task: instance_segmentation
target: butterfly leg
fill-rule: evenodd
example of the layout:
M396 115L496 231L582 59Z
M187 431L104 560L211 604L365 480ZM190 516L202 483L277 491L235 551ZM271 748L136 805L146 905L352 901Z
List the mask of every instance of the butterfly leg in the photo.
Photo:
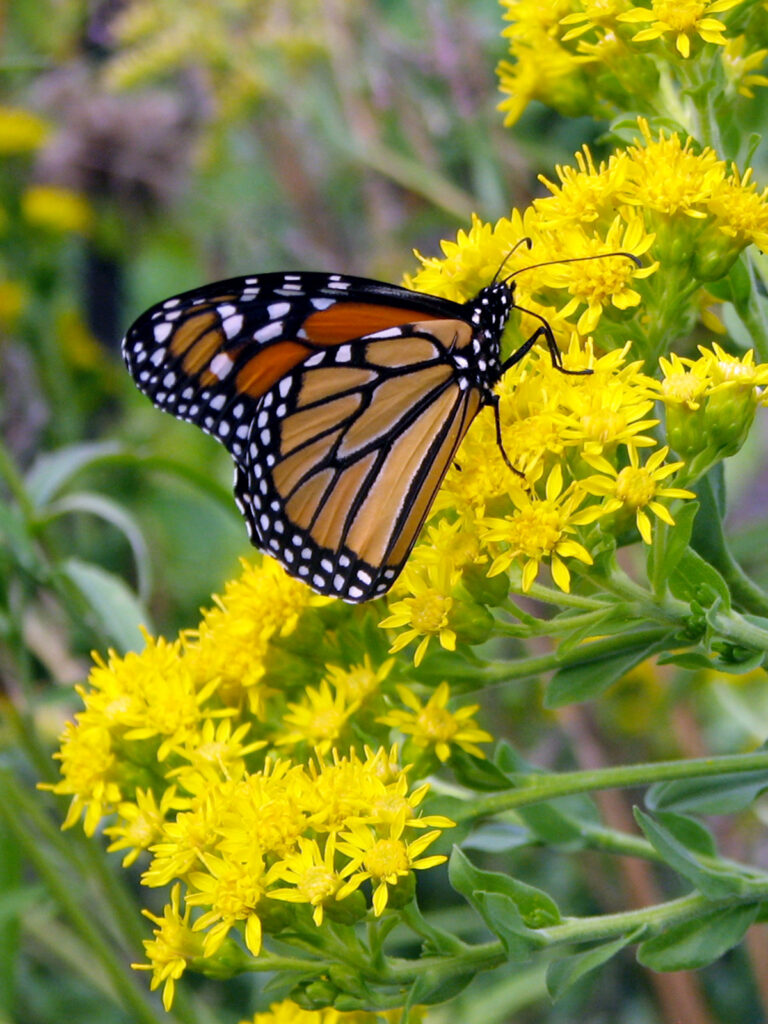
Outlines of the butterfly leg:
M537 313L517 306L520 311L532 316L541 321L541 325L533 333L521 346L506 359L502 365L502 373L518 362L528 353L539 338L543 337L546 341L553 367L563 374L570 375L588 375L592 373L592 369L572 370L566 369L562 362L562 356L549 323Z
M499 410L500 402L499 395L494 394L490 402L494 412L495 425L496 431L496 441L504 461L508 468L519 477L525 480L525 475L513 465L506 452L503 443Z

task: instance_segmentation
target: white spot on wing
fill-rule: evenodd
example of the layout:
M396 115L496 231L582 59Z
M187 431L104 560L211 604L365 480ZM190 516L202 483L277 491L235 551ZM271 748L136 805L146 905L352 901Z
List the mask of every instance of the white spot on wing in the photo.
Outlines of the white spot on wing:
M256 342L265 342L281 335L283 330L283 325L281 321L273 321L255 331L253 337Z

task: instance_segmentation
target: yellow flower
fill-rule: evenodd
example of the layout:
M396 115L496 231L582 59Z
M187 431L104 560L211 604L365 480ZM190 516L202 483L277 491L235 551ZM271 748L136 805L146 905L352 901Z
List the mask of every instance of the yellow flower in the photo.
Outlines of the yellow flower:
M670 358L660 357L659 362L663 375L661 385L660 400L666 404L683 406L692 411L697 410L708 388L709 380L709 368L702 360L696 361L670 353Z
M67 188L50 185L34 185L26 189L21 198L21 207L23 215L30 224L47 230L85 234L89 232L93 219L93 210L85 197Z
M143 942L149 964L131 964L132 968L139 970L151 970L153 974L150 986L153 991L163 984L163 1004L166 1011L170 1012L175 992L175 983L181 976L189 963L203 956L202 938L194 933L190 925L190 909L189 905L182 916L180 910L181 890L178 884L173 887L170 902L164 909L162 918L145 909L142 913L158 926L153 932L154 938Z
M575 25L562 36L563 43L580 36L593 29L599 29L612 32L615 28L618 15L627 10L628 6L627 0L582 0L581 5L582 9L568 14L560 19L561 26Z
M414 664L418 666L422 661L431 638L437 637L442 647L448 650L455 650L456 634L449 626L449 617L454 601L451 592L458 580L458 573L450 573L445 566L437 564L427 566L420 570L419 567L407 566L401 578L400 591L410 591L411 596L392 602L389 607L390 614L378 623L380 628L398 628L404 626L409 627L397 636L390 648L390 653L397 653L415 639L421 638L414 654Z
M725 175L725 164L709 146L696 153L690 137L683 144L676 133L667 138L662 130L657 141L653 138L647 121L640 117L638 121L644 141L628 148L630 162L621 196L623 201L669 215L682 214L695 219L704 219L708 216L705 207Z
M108 853L123 849L129 849L122 862L123 868L133 864L140 854L160 838L166 818L171 810L178 806L175 787L171 786L163 792L159 805L152 791L137 789L134 795L134 800L121 802L117 807L120 823L105 829L104 834L113 839L108 848Z
M489 571L490 576L506 571L514 560L522 563L521 585L523 592L529 590L539 572L541 561L547 557L550 561L551 573L556 585L566 592L570 591L570 573L562 558L575 558L586 564L592 564L592 557L583 546L572 538L576 526L592 522L604 512L595 506L577 512L586 492L569 489L562 494L563 480L561 467L557 463L547 478L545 500L528 494L523 498L515 498L516 511L503 519L489 518L485 521L486 528L485 541L507 545L506 549L496 557Z
M590 477L580 482L589 493L609 498L605 508L612 512L622 509L635 514L637 528L644 542L648 544L652 543L651 521L647 512L652 512L667 525L674 526L674 521L668 509L659 499L694 498L696 494L685 489L660 486L661 482L684 466L683 462L664 463L670 447L665 446L652 453L644 466L640 466L638 452L633 448L628 449L630 464L619 471L602 456L584 458L603 475Z
M370 879L374 887L373 898L373 909L377 918L385 910L389 897L388 886L395 886L413 870L424 870L442 863L448 858L440 855L418 859L423 851L441 835L438 829L422 834L409 844L402 837L405 826L405 817L403 813L390 827L384 836L363 824L352 824L347 832L342 833L338 842L338 850L351 858L341 872L343 876L350 876L345 884L337 893L337 898L341 899L358 888L365 880Z
M743 0L667 0L652 0L652 9L637 7L618 16L618 21L630 24L650 23L650 27L637 32L632 38L633 42L645 42L661 38L668 34L674 34L676 47L682 58L689 58L691 50L691 35L699 35L703 41L723 45L727 41L722 37L727 26L710 15L726 11L738 5Z
M734 248L734 254L749 244L755 244L761 249L768 249L768 187L758 193L756 184L750 181L752 170L750 167L741 177L734 167L729 177L719 182L712 191L712 195L707 201L707 208L715 218L715 223L719 230L731 240Z
M197 791L206 782L241 777L245 769L245 757L267 745L265 740L259 740L248 743L243 742L251 728L251 722L244 722L234 728L231 718L216 720L207 717L201 724L198 731L187 739L185 744L174 748L174 753L189 763L168 771L168 778L178 778L188 791Z
M31 112L23 109L0 106L0 155L8 155L32 152L42 145L50 133L50 127L49 123Z
M336 693L349 700L359 704L379 690L381 684L388 676L395 663L394 658L387 659L375 671L372 665L370 655L366 652L362 663L353 665L348 668L330 664L326 666L326 680L335 688Z
M504 125L514 124L531 101L537 100L552 106L566 116L579 116L590 111L594 97L580 73L582 66L593 62L592 56L574 54L562 46L547 33L529 30L525 39L513 43L511 53L516 59L514 63L503 59L497 67L500 91L507 97L498 104L498 109L505 114Z
M378 722L395 727L405 734L413 737L413 742L419 747L433 750L439 761L444 762L450 757L452 744L479 758L486 756L476 744L480 742L490 742L494 739L491 734L479 728L472 718L480 705L469 705L450 712L447 707L450 696L450 689L447 683L442 682L424 705L408 686L397 685L398 696L411 712L394 710L379 718Z
M251 712L261 718L269 691L263 686L264 662L271 639L290 635L296 630L301 614L306 607L327 604L331 599L315 595L307 585L289 576L275 560L265 557L260 561L250 562L243 559L240 578L227 582L223 596L214 595L215 606L205 611L198 630L187 634L187 640L196 671L202 679L220 679L220 693L227 704L236 707L244 696Z
M753 86L768 86L768 75L754 72L763 67L768 49L760 49L746 55L744 51L747 44L747 38L744 34L727 40L721 56L726 76L732 88L737 89L740 94L748 98L754 98Z
M83 829L87 835L93 835L103 815L113 812L123 797L118 780L121 774L119 762L112 745L109 731L88 712L77 715L77 725L68 722L60 739L61 747L53 756L61 762L62 780L54 784L40 783L39 788L49 790L60 795L72 795L72 800L62 828L70 828L84 815Z
M561 184L557 185L542 175L538 177L552 195L534 200L533 206L539 216L542 227L551 230L559 230L567 226L584 226L609 216L613 218L617 196L624 184L630 160L625 151L612 154L607 161L595 166L590 150L586 145L574 155L578 168L557 165L555 169Z
M232 928L240 922L245 922L244 937L247 948L254 956L258 956L261 950L262 934L261 920L258 915L258 906L264 896L264 864L258 849L253 849L249 858L243 863L224 859L207 854L202 857L206 871L192 871L189 876L189 883L193 889L186 897L187 906L211 906L194 922L193 931L206 930L203 945L204 956L209 957L216 953Z
M299 703L288 703L288 710L283 717L284 730L275 737L276 746L294 746L298 744L307 744L322 754L327 753L338 740L346 726L348 720L360 706L360 699L352 700L342 691L333 692L327 680L323 680L318 688L308 687L304 699Z
M270 889L267 894L269 898L298 903L307 903L313 907L313 920L318 927L323 923L324 909L328 904L336 901L337 893L344 883L342 876L334 867L336 848L335 834L329 834L325 841L325 850L321 850L316 840L304 838L298 839L299 851L277 862L270 870L267 877L267 884L280 880L290 883L290 887Z
M658 262L639 269L626 255L608 255L617 252L634 254L637 258L647 252L654 240L654 235L646 233L641 216L628 213L614 219L604 238L589 238L583 231L573 228L565 233L562 239L563 249L575 260L585 256L606 256L602 258L570 262L543 268L544 278L551 287L567 287L572 298L559 312L560 317L567 318L583 304L588 307L580 316L576 326L580 334L585 335L592 333L598 325L604 307L610 304L621 311L640 304L640 294L629 286L633 280L646 278L658 269Z

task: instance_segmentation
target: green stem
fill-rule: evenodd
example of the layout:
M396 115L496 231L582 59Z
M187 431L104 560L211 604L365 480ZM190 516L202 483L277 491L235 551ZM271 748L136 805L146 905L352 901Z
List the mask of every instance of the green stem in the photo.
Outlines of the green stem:
M619 913L567 920L558 925L536 930L536 934L550 946L582 944L588 942L604 941L629 935L641 929L643 939L651 937L680 924L706 916L714 911L728 909L740 904L749 904L762 901L768 896L768 881L746 895L740 896L729 895L721 899L711 900L697 892L654 906ZM407 985L424 973L451 975L470 973L494 968L507 960L502 942L494 941L473 946L458 955L448 958L422 957L419 961L389 960L387 976L375 978L380 983Z
M106 974L115 992L134 1021L144 1024L160 1024L160 1020L132 977L127 974L124 961L105 939L104 934L95 927L92 914L82 907L65 875L56 869L39 842L23 827L20 819L9 804L7 788L3 785L0 789L0 812L22 848L28 860L50 892L53 898L66 914L77 933L90 948Z
M10 492L17 502L25 520L29 522L33 519L35 512L34 507L28 495L23 478L19 472L13 459L4 444L0 443L0 475L6 482Z
M647 786L656 782L768 770L768 750L755 753L612 767L554 774L533 774L516 777L518 788L484 797L474 798L462 809L452 810L452 818L458 822L492 816L504 811L569 795L597 790L635 786Z
M621 652L651 645L667 636L669 631L667 627L650 627L646 629L633 630L626 633L603 637L572 649L562 654L556 651L543 655L520 659L487 668L483 675L483 683L487 685L503 683L582 663L586 656L595 661Z
M768 630L754 624L735 612L715 612L711 619L712 626L725 638L736 642L750 648L756 648L757 650L768 651Z
M750 281L750 296L746 309L737 309L737 313L749 332L760 361L768 361L768 323L766 319L764 302L759 299L760 289L756 279L754 265L751 259L747 256L745 262Z

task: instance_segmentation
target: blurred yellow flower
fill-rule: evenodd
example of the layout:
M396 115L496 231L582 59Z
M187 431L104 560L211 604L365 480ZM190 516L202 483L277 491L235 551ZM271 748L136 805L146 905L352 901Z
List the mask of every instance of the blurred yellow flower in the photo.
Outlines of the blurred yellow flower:
M67 188L50 185L32 185L24 192L21 198L22 214L28 222L36 227L57 232L87 234L92 226L93 218L93 210L87 199L82 195Z
M30 111L19 108L0 106L0 155L22 154L35 151L44 143L50 132L51 128L48 122Z

